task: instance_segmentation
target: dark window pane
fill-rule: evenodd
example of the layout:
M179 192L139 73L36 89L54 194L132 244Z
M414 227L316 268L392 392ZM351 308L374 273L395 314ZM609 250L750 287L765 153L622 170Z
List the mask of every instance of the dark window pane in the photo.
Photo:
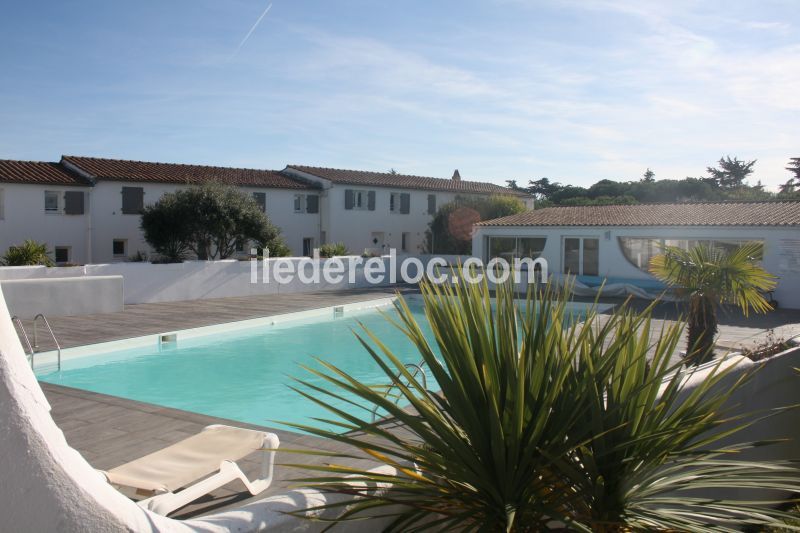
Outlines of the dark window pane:
M262 212L266 212L266 193L260 192L254 192L253 197L255 201L259 206Z
M546 242L546 238L534 237L536 238L518 238L518 244L517 257L524 258L531 258L536 259L542 254Z
M512 261L516 251L516 238L512 237L489 237L489 255L488 260L497 257L502 258L509 262Z
M599 273L599 239L583 239L583 269L582 274L589 276L597 276Z
M579 274L580 258L580 239L574 238L564 238L564 257L563 272L567 274L571 273L577 275Z
M123 240L114 240L113 243L113 255L119 256L121 255L125 255L125 241Z
M55 261L57 263L67 263L69 260L69 247L56 247L54 251Z

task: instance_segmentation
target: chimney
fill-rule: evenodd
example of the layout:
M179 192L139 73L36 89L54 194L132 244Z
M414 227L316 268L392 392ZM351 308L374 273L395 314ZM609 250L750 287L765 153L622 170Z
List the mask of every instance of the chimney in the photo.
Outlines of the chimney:
M461 177L459 172L458 169L456 169L453 174L452 179L454 181L461 181Z

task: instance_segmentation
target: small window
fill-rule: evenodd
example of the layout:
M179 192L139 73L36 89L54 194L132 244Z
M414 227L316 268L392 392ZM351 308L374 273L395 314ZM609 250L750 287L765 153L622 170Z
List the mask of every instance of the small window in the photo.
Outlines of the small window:
M410 193L390 193L390 212L394 213L403 214L408 214L410 211Z
M262 212L266 212L266 193L262 192L253 192L253 198L260 208Z
M126 245L127 241L123 239L114 239L112 247L113 249L113 255L116 257L122 257L126 256Z
M354 191L354 209L365 209L366 205L365 191Z
M345 192L345 210L375 210L375 191L359 190L347 189Z
M44 191L45 207L45 212L50 213L55 213L59 212L59 193L56 191Z
M408 250L410 239L410 233L408 232L403 232L401 236L401 251L405 252L409 251Z
M306 194L294 194L294 213L306 213Z
M56 246L54 250L54 257L56 264L62 264L70 262L70 247L62 246Z
M303 256L310 257L313 255L314 245L314 240L311 236L307 238L303 238L302 242L302 246Z

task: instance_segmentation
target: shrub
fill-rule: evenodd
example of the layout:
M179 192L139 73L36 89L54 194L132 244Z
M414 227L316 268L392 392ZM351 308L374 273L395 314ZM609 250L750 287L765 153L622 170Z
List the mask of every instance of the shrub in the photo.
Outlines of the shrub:
M688 393L686 367L671 363L683 326L676 323L651 332L651 308L637 313L624 304L601 321L593 308L581 323L568 315L568 290L559 294L546 289L540 299L533 293L520 305L511 283L498 286L494 303L488 285L438 285L420 284L431 335L426 335L402 297L397 305L399 318L391 321L408 338L439 386L430 390L391 348L364 326L357 336L386 381L393 386L399 401L389 397L387 387L362 383L320 357L321 370L308 369L315 377L295 388L307 399L329 410L337 431L292 423L294 427L352 448L332 453L329 464L303 467L314 473L301 480L304 485L348 497L312 510L340 509L340 522L384 514L392 518L388 531L430 530L532 532L551 529L581 531L712 531L779 523L787 514L770 507L771 502L737 499L727 489L780 489L792 494L800 489L800 474L792 461L736 460L745 451L769 442L730 444L728 438L749 423L729 412L728 399L749 375L734 381L730 370L717 366ZM395 467L396 474L374 473L358 466L340 466L340 457L369 458ZM372 407L378 407L397 423L377 424L371 419ZM359 399L340 409L333 401L345 393L355 394ZM716 490L720 498L705 498L698 491Z
M494 196L490 197L472 196L466 197L458 197L453 201L442 205L437 211L426 232L426 238L424 249L426 253L457 254L470 254L472 250L472 225L477 222L514 214L525 211L525 206L519 198L512 196Z
M141 225L146 241L163 257L173 262L181 261L192 251L198 259L224 259L233 255L241 243L254 242L258 248L269 248L279 254L288 251L280 237L280 230L272 224L252 197L234 187L209 182L204 184L166 194L153 205L145 207L142 214Z
M7 266L31 266L36 265L53 266L54 262L50 257L45 243L40 243L33 240L29 239L24 241L21 245L11 246L4 255L0 264Z
M345 244L341 242L336 243L332 243L324 244L319 248L319 253L320 257L325 258L331 258L337 256L341 256L348 255L348 250Z

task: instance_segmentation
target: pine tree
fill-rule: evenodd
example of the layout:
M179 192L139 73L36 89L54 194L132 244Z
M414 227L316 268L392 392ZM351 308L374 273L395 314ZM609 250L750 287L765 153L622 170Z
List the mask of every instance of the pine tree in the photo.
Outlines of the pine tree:
M718 187L722 189L734 189L744 186L744 181L753 171L753 167L757 160L747 161L740 160L735 157L725 156L718 161L718 168L712 167L707 167L707 170Z

